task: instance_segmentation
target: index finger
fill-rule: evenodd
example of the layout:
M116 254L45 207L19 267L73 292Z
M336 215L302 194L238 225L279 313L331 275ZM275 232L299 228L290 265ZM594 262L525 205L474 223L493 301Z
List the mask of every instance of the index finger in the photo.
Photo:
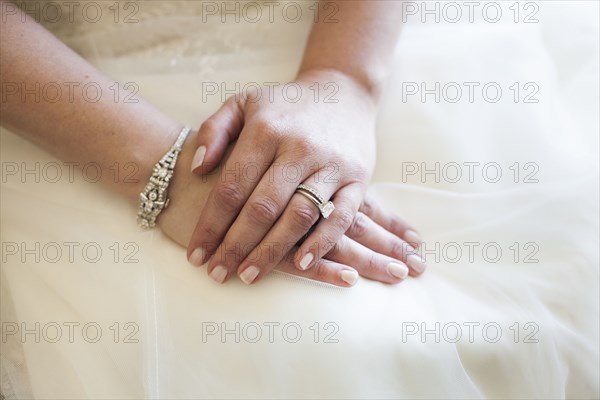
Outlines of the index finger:
M275 150L265 145L265 142L259 143L249 135L244 135L245 127L239 140L220 173L220 179L210 193L194 230L187 249L188 260L194 265L198 266L204 264L216 250L227 232L274 158Z

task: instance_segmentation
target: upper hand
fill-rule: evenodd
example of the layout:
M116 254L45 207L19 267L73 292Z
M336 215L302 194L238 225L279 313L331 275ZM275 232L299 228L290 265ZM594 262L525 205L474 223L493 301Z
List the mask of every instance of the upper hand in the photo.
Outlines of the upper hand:
M340 286L352 286L359 275L389 283L397 283L405 279L408 271L405 265L397 260L411 258L419 259L414 250L401 237L412 237L409 233L413 230L412 238L414 239L414 229L399 218L381 207L378 202L367 196L361 205L361 209L345 236L340 239L323 259L314 263L313 267L304 271L297 269L293 263L293 255L297 248L293 247L279 263L276 269L296 275ZM163 211L158 219L158 224L165 233L181 245L188 243L201 212L208 199L210 192L220 178L220 168L211 174L200 177L190 172L188 167L191 162L195 147L196 133L193 133L186 143L180 156L173 179L169 188L170 206ZM215 273L214 269L209 271L214 279L220 282L223 276ZM411 271L412 275L416 275L420 269ZM418 243L418 238L412 242Z
M294 193L299 184L303 183L318 191L326 200L331 199L336 208L328 219L321 220L295 252L293 262L298 269L305 270L319 264L323 256L336 249L348 228L364 224L364 214L358 214L373 170L375 157L374 127L376 112L375 104L356 82L344 75L326 70L302 74L286 94L278 87L228 99L222 107L202 125L198 136L201 147L196 156L195 173L207 173L221 158L229 141L238 140L206 202L188 246L188 258L196 265L209 261L209 272L226 270L226 280L236 272L244 282L251 283L259 279L280 263L289 250L311 229L319 217L319 210L309 199ZM324 91L326 87L337 89L330 102L325 101ZM301 94L295 102L289 101L298 87ZM408 261L406 251L397 256L403 261ZM422 270L414 262L413 270Z

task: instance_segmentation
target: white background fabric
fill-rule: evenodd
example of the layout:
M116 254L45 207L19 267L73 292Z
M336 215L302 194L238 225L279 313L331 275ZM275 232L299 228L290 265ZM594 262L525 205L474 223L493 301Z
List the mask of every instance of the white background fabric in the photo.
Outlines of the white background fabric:
M508 3L502 5L506 17L495 25L477 17L475 23L424 23L410 18L403 31L378 125L378 163L372 190L385 204L419 228L424 237L428 272L394 287L362 279L353 289L342 290L275 272L254 288L235 281L222 286L212 283L204 270L188 266L184 251L157 231L141 232L135 225L135 211L98 184L91 184L75 172L75 183L64 178L55 183L5 175L9 163L46 164L58 161L3 128L2 133L2 393L8 398L253 398L276 397L313 398L595 398L599 397L598 142L598 10L597 2L537 2L539 24L513 23ZM142 96L173 116L197 125L220 105L216 95L202 103L202 82L233 83L287 81L293 77L310 21L256 25L232 24L196 25L209 37L193 34L194 19L179 2L178 8L152 13L136 26L118 24L63 38L119 82L136 82ZM487 103L476 90L475 102L421 101L419 96L401 97L407 83L496 82L505 90L499 102ZM432 175L408 174L415 165L432 168L436 164L497 163L504 174L497 183L486 182L478 168L473 182L464 177L456 183ZM7 243L36 244L79 242L72 263L65 254L55 263L7 253ZM514 103L509 87L515 82L538 84L537 103ZM514 182L513 163L536 163L538 183ZM125 28L132 42L146 34L153 41L119 53L124 41L114 32ZM80 249L90 242L104 251L97 263L85 261ZM244 45L217 43L219 28L243 38ZM34 331L39 322L40 342L31 334L5 335L11 323ZM212 54L195 54L193 43L214 43ZM94 328L83 334L86 322L102 328L98 343L85 341L95 336ZM210 327L234 330L239 322L238 341L234 333L209 335ZM61 339L51 344L53 322L63 327ZM78 322L71 344L65 323ZM124 255L135 248L134 263L124 263ZM116 263L110 246L116 242L121 249ZM161 42L160 31L181 33ZM243 29L268 33L251 38ZM466 243L476 243L471 260ZM269 322L274 324L273 341L269 342ZM137 343L126 343L125 334L130 333ZM502 254L496 262L493 249L500 247ZM263 335L253 344L257 325ZM293 344L298 325L303 331ZM114 322L120 335L115 344ZM455 341L457 325L463 335Z

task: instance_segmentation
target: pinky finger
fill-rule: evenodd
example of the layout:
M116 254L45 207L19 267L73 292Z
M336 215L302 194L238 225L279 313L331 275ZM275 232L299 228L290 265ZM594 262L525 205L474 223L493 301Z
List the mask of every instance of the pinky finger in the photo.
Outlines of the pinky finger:
M290 257L285 257L275 269L282 272L301 277L341 287L351 287L355 285L359 278L359 274L354 268L326 259L321 259L315 263L311 269L305 270L299 270L294 264Z

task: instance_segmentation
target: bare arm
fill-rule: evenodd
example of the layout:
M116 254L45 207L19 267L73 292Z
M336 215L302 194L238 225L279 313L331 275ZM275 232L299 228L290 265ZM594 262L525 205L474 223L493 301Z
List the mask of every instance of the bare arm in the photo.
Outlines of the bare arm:
M150 176L152 167L172 145L182 127L179 123L140 99L137 103L115 102L111 89L115 83L72 51L29 17L22 22L22 13L3 13L11 4L0 0L0 81L1 89L0 122L64 160L83 163L96 162L103 168L104 183L134 204ZM203 179L192 174L189 169L194 151L195 132L183 147L169 191L171 205L157 218L162 231L181 245L187 245L193 229L193 221L197 220L207 200L208 193L219 177L217 173ZM297 271L291 260L281 260L277 268L299 275L342 286L349 286L356 282L357 272L345 264L346 260L371 265L375 256L382 263L388 259L383 255L378 255L346 238L344 247L348 249L344 254L332 254L329 261L321 261L310 271ZM134 183L114 182L109 169L117 163L123 164L134 162L140 169ZM74 89L71 94L57 96L47 93L41 94L36 85L43 86L59 85L65 91L69 86ZM102 94L98 96L98 87Z
M14 6L2 0L0 6L2 12L0 26L0 80L2 91L0 119L3 124L62 159L83 164L94 161L104 169L133 162L139 169L135 183L115 182L108 170L102 176L106 184L113 186L115 190L134 203L150 176L152 167L172 145L182 127L179 123L140 99L137 103L115 102L113 94L115 82L96 69L29 17L23 23L20 9L16 14L5 13L6 8ZM52 91L53 81L63 92L58 96ZM47 94L40 93L43 86L49 87Z
M324 9L336 11L330 18L320 17L313 27L306 48L299 76L312 70L332 70L340 72L352 78L361 85L377 101L383 88L401 26L400 17L402 1L395 1L321 0L321 15L325 14Z

